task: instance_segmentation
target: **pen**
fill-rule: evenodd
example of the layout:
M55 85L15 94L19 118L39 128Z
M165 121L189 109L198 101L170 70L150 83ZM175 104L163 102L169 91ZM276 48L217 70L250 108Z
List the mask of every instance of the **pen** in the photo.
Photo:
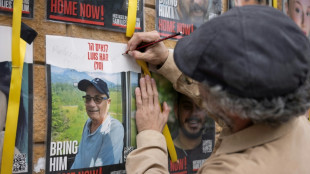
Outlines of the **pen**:
M148 43L142 44L142 45L137 47L135 50L140 50L140 51L150 46L162 41L166 40L170 38L172 38L178 35L182 35L182 32L178 32L178 33L173 34L161 39ZM126 52L121 55L128 54L129 50L126 51Z

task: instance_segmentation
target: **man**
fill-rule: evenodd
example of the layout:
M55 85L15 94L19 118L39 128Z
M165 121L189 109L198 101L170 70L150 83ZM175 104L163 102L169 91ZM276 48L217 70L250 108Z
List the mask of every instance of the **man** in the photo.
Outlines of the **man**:
M211 129L215 127L206 128L207 115L205 111L195 104L192 99L180 93L177 93L177 98L174 105L174 112L179 127L178 134L174 140L173 140L177 154L179 162L177 163L169 162L169 173L178 173L182 172L191 173L196 173L205 160L211 155L213 147L215 134Z
M108 112L111 101L109 94L109 90L106 83L102 79L96 78L90 81L85 79L80 81L78 84L78 89L87 93L83 98L85 102L86 111L89 118L84 125L82 137L76 157L71 169L81 168L85 168L115 164L119 163L121 159L123 147L124 129L121 123L117 120L111 117Z
M209 111L216 120L222 120L226 126L220 137L221 143L215 153L208 158L197 173L210 173L249 174L273 173L289 174L294 173L305 174L309 173L308 163L310 159L310 124L303 115L310 106L310 42L296 24L281 12L268 6L246 6L234 8L222 15L204 24L190 35L179 41L174 50L174 60L162 43L150 48L143 53L134 50L141 41L147 42L158 39L155 32L136 34L128 43L129 54L135 58L147 61L151 64L161 67L159 71L165 70L164 74L173 83L175 88L195 98L195 101ZM167 166L165 160L167 153L165 139L160 132L165 124L169 110L166 103L163 104L163 113L157 109L157 91L155 82L148 77L140 79L140 88L136 88L137 106L136 120L139 133L137 137L137 149L131 152L127 158L126 169L128 173L168 173ZM181 72L174 67L174 61ZM188 76L200 82L193 81Z

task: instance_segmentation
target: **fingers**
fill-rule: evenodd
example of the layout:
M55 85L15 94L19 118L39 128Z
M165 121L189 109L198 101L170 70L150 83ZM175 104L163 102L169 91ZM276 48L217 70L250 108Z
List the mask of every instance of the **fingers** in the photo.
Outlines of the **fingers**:
M145 42L150 42L160 39L160 37L157 31L153 31L151 32L140 32L134 33L132 37L129 41L127 45L127 49L131 51L135 49L136 49L136 48L140 43Z
M163 109L162 113L161 113L159 118L158 119L160 127L159 131L162 132L168 120L170 109L165 101L163 104Z
M142 106L142 104L141 91L139 87L138 86L135 90L136 100L136 105L137 109L140 109Z
M148 104L149 98L148 96L146 83L145 78L140 78L140 85L142 100L142 105L145 106Z
M141 78L140 81L140 89L138 86L135 90L136 98L137 113L136 111L136 124L138 132L140 132L144 130L155 130L161 132L167 122L170 109L168 106L166 102L164 102L163 107L163 111L161 112L158 100L158 93L155 81L154 79L150 78L150 76L146 75L146 76Z
M153 91L154 102L155 104L159 104L158 96L158 92L155 80L152 78L151 81L152 85L151 83Z
M167 123L170 110L170 109L167 103L165 101L163 104L163 111L162 112L165 125Z
M145 52L143 53L139 51L135 50L131 51L129 51L128 54L138 60L142 60L147 61L147 60L149 56L150 55Z
M147 75L144 77L140 78L140 89L136 91L136 95L138 94L139 99L141 99L141 105L150 107L151 108L155 108L159 107L158 93L155 80L153 78L149 78L151 77Z
M154 105L154 99L153 90L151 82L151 79L147 74L145 78L146 79L147 93L149 101L148 99L148 102L150 103L148 103L150 107L153 107Z

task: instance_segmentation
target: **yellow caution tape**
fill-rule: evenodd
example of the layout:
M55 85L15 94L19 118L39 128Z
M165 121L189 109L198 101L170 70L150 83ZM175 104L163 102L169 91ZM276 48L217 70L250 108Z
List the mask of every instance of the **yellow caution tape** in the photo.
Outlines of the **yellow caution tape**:
M9 96L7 114L6 123L5 127L6 127L4 138L1 169L1 174L8 174L12 173L14 154L17 125L19 112L20 98L22 78L23 67L25 51L26 51L26 42L20 38L21 23L22 7L22 0L14 0L12 32L12 72L11 79Z
M168 127L167 124L166 124L163 130L163 132L162 132L166 140L168 151L172 162L176 162L177 160L177 156L174 144ZM151 78L151 75L148 68L146 63L145 62L140 60L136 60L137 62L141 67L145 75L149 75Z

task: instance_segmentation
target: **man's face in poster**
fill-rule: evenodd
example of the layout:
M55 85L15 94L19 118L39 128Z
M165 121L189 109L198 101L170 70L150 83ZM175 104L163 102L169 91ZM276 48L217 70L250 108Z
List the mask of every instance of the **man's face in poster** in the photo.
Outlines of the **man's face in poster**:
M297 25L299 26L306 36L309 36L310 24L310 0L288 0L289 2L285 4L286 11L288 16L290 16Z
M202 133L206 119L206 114L204 110L199 108L193 101L193 100L186 96L181 94L179 94L177 105L176 104L174 110L178 120L180 128L185 136L186 136L193 139L198 138Z
M179 9L178 9L180 17L180 19L185 19L190 20L187 22L196 23L200 23L204 21L207 16L208 9L209 3L210 0L179 0L178 3Z
M93 86L91 85L87 87L86 92L86 96L89 97L93 97L90 99L85 101L85 105L88 116L93 120L100 122L102 122L106 117L109 109L110 103L110 99L104 99L100 98L103 97L107 98L107 96L106 94L102 94ZM96 100L97 97L102 99L100 101Z

